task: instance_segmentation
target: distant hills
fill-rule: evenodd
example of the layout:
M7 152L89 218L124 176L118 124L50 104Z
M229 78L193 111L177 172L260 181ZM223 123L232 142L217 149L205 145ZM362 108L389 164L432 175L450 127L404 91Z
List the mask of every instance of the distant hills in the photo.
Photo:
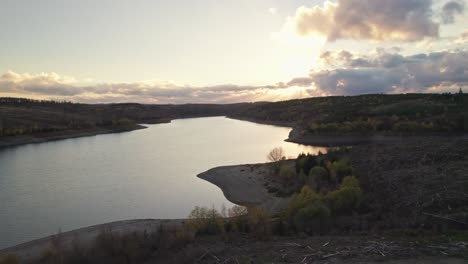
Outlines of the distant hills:
M226 104L153 105L132 103L112 104L82 104L78 103L34 100L22 98L0 98L0 138L4 140L12 137L36 135L46 136L51 133L76 133L82 131L107 131L124 131L140 128L138 124L168 122L173 119L194 117L223 116L263 123L284 125L294 127L296 134L337 136L348 135L406 135L467 133L468 129L468 95L460 93L455 94L413 94L344 96L322 97L276 102L269 102Z

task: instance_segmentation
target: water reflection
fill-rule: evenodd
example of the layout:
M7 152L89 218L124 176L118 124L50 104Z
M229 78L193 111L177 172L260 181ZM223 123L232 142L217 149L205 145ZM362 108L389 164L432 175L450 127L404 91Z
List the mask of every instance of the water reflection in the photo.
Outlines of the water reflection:
M231 206L217 187L196 177L196 174L217 166L237 164L266 162L266 155L273 147L282 147L288 156L295 156L302 152L316 153L324 148L316 148L283 142L291 129L258 124L219 117L208 118L186 119L176 120L169 124L150 125L147 129L118 134L112 134L58 141L11 148L0 151L0 220L0 248L12 245L54 233L60 228L64 231L105 222L138 218L184 218L195 205L219 207L222 205Z

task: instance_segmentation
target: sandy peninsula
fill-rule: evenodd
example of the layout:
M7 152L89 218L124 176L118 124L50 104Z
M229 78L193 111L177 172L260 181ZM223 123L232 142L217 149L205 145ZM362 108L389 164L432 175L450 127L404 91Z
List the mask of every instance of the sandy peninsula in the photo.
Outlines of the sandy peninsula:
M232 202L239 205L260 207L271 212L276 212L286 207L289 199L278 197L271 193L267 189L271 167L266 164L256 164L254 165L248 165L228 166L211 169L198 175L198 177L218 186L223 192L227 199ZM172 226L179 226L183 224L185 220L181 219L164 220L148 219L142 219L138 220L132 220L120 221L97 225L92 226L61 233L60 236L61 245L65 248L70 247L75 243L82 245L87 245L94 241L97 235L104 230L109 230L122 234L136 232L151 232L156 230L162 223L165 227ZM28 261L38 257L49 247L53 236L49 236L0 250L0 254L14 254L22 261Z
M226 166L214 168L200 174L196 176L205 180L219 187L223 192L226 198L233 203L240 205L258 207L269 211L273 213L277 212L286 207L290 198L278 197L273 193L268 191L267 187L274 183L270 176L272 175L270 164L256 164L252 165L246 165Z

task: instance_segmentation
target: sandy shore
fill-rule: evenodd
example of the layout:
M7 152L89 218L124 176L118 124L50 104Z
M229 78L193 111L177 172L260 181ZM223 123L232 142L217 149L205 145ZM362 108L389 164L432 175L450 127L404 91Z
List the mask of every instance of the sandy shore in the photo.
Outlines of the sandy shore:
M64 249L69 248L75 243L82 245L88 245L93 242L97 235L104 230L109 230L121 234L137 232L152 232L156 231L161 224L166 227L171 226L178 226L183 224L184 220L180 219L167 220L145 219L140 219L138 220L130 220L107 223L83 228L61 233L60 236L60 242ZM50 247L51 240L53 236L50 236L20 244L15 246L0 250L0 254L14 254L20 261L25 262L32 260L40 256L46 249Z
M286 207L289 199L277 197L273 194L269 193L265 185L270 174L271 168L268 164L258 164L254 165L244 165L220 167L211 169L197 176L220 187L227 199L232 202L240 205L261 207L272 212L276 212ZM184 219L170 220L140 219L142 220L130 220L114 222L83 228L61 233L60 240L64 248L70 247L75 243L86 245L90 244L103 229L109 229L114 232L123 233L150 231L155 231L162 224L165 226L174 226L183 224ZM0 250L0 254L14 254L22 261L26 261L39 257L50 245L52 236L49 236Z
M246 165L226 166L214 168L202 173L196 176L214 184L221 189L228 200L236 204L247 206L253 206L262 208L272 212L276 212L287 207L289 198L276 197L273 193L268 192L266 185L269 181L269 177L271 174L271 167L267 164L257 164L253 165Z

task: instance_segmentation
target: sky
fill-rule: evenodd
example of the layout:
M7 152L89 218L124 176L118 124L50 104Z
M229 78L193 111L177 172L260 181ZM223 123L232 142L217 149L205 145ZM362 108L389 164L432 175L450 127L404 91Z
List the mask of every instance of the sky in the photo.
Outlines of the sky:
M17 0L0 0L0 96L10 96L92 103L131 102L148 103L225 103L283 100L319 96L382 93L437 92L456 92L461 88L468 91L468 19L465 0L289 0L239 0L235 1L213 0Z

